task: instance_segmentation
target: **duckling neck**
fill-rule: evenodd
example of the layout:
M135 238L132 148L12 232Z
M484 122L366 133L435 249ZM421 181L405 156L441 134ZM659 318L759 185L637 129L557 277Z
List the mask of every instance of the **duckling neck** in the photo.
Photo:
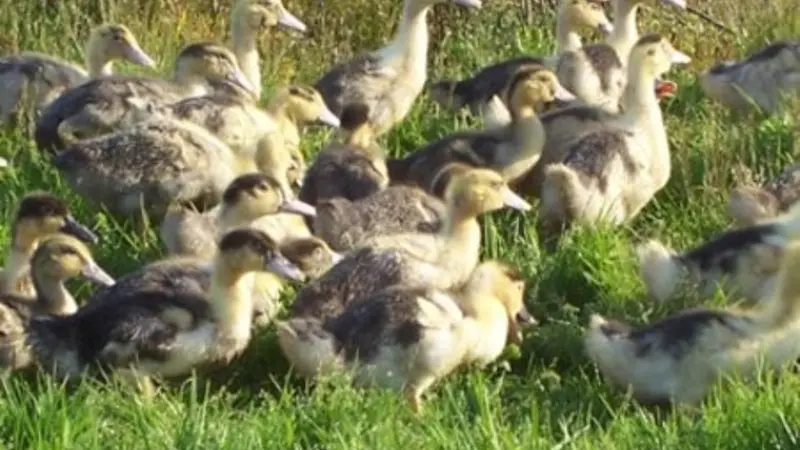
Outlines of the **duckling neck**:
M404 5L403 14L396 34L391 43L380 52L381 59L386 63L400 65L400 70L410 72L411 79L420 84L424 84L426 77L429 36L427 24L427 16L431 7L418 5L414 0L406 0Z
M651 155L653 157L651 169L655 172L651 175L657 180L656 184L660 186L665 184L671 169L668 142L662 114L654 88L656 80L655 76L646 74L634 61L628 68L628 76L629 82L625 90L622 101L624 112L622 116L622 121L624 125L642 134L650 143Z
M465 214L451 209L444 223L440 235L444 238L445 244L438 259L448 265L452 265L453 270L464 276L468 276L477 265L480 255L480 248L482 236L480 226L474 214ZM463 267L469 269L464 271L455 268Z
M109 76L113 74L113 63L99 51L95 49L95 46L90 43L85 50L86 65L90 78L96 78L104 76Z
M562 14L560 14L557 20L556 29L556 43L554 56L560 55L562 53L570 51L576 51L582 47L582 42L579 34L575 30L569 19Z
M501 170L505 180L515 180L520 177L538 161L545 143L545 131L539 118L532 108L528 107L515 113L515 117L512 128L514 146L506 146L514 153L505 157L505 167Z
M54 277L47 276L37 272L35 266L32 271L32 277L34 286L37 296L37 305L41 310L42 313L59 315L67 315L75 313L78 308L77 304L73 296L69 292L64 285L64 280Z
M223 203L218 212L218 223L219 233L224 233L229 230L236 227L245 225L249 222L256 219L258 217L250 217L246 214L244 214L232 205L227 205Z
M37 246L38 242L36 238L28 236L15 230L12 230L13 238L13 242L6 256L6 265L4 269L3 287L3 292L13 292L19 278L23 276L30 267L30 259Z
M257 46L256 35L253 30L237 21L233 21L232 26L232 43L233 51L237 59L241 70L247 78L256 89L256 98L260 98L261 94L261 82L260 59Z
M605 42L615 49L623 64L627 64L629 55L633 46L639 38L637 26L637 14L640 4L636 3L631 0L616 0L614 4L614 14L613 31Z
M223 261L218 260L214 264L210 288L212 310L217 327L217 332L220 342L230 342L238 350L244 347L250 339L253 308L252 299L252 292L254 280L253 273L241 273L233 270Z
M209 87L207 82L205 79L190 75L185 74L178 70L177 69L173 76L173 82L178 88L183 96L187 98L192 97L200 97L209 94Z

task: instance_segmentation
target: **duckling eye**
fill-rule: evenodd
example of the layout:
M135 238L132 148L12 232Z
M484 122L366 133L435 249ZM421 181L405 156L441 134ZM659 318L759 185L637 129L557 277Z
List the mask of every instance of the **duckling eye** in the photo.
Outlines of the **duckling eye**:
M655 49L651 49L653 48L650 49L645 53L649 56L654 56L655 54Z

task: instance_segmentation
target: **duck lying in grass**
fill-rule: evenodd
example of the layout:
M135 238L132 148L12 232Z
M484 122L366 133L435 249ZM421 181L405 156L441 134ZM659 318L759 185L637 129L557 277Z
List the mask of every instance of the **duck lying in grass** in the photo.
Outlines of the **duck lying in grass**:
M347 367L355 369L355 381L361 385L375 385L402 391L414 411L419 412L422 406L422 395L435 382L463 365L474 363L482 368L499 357L509 339L518 344L522 339L521 327L536 323L523 304L524 280L516 269L497 261L488 261L480 264L462 288L450 291L402 286L391 287L368 296L354 304L324 327L316 318L300 318L278 323L278 339L284 353L301 376L312 377Z
M585 345L589 356L610 383L623 389L630 389L637 400L645 404L659 404L670 403L696 405L703 401L711 387L721 378L734 375L751 378L763 367L776 369L800 357L800 278L793 274L800 263L800 245L792 243L787 249L775 291L768 300L750 310L717 310L701 308L686 311L637 329L596 315L592 315L585 339Z
M728 213L742 226L751 226L763 221L767 221L786 211L794 204L800 201L800 164L794 164L784 169L776 178L765 183L761 186L748 185L736 187L730 194L728 204Z
M660 301L670 298L683 281L689 279L701 285L705 294L710 294L718 286L756 302L769 298L774 290L776 278L785 247L789 242L800 238L800 204L779 217L750 227L730 230L689 251L677 253L656 241L651 241L637 248L641 275L651 296Z

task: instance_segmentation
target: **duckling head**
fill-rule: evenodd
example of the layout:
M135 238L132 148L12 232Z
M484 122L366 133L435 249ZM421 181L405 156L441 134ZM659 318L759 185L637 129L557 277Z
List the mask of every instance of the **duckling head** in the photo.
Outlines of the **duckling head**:
M287 10L280 0L240 0L235 5L231 13L232 25L233 29L247 28L251 32L257 33L273 27L278 27L297 31L303 33L307 31L307 26L298 18Z
M340 119L340 128L343 141L349 145L360 147L366 149L376 149L375 134L373 129L369 121L369 115L370 111L369 106L363 103L352 103L345 106L342 111Z
M333 251L324 241L316 237L293 239L281 244L280 250L283 255L302 270L309 278L316 279L341 260L344 257L338 253Z
M211 42L201 42L188 45L178 55L175 69L176 77L190 82L201 81L206 83L218 80L225 80L238 85L247 91L255 94L256 89L240 69L236 56L227 48Z
M285 189L274 177L261 173L251 173L242 175L233 180L224 191L222 199L222 214L235 217L241 222L248 222L265 215L283 212L312 216L316 216L316 209L306 203L288 196Z
M606 35L610 34L613 30L613 26L605 13L603 6L604 1L592 0L562 0L559 9L559 16L563 17L573 28L595 29Z
M640 38L631 50L630 61L630 71L645 77L655 79L656 94L660 97L667 96L674 93L677 88L676 83L659 79L675 64L687 64L691 62L691 57L677 50L669 41L658 34L649 34Z
M500 174L492 170L486 169L468 169L455 165L450 169L456 171L451 180L445 192L445 199L456 214L462 217L474 217L506 207L526 211L531 208L530 204L510 189Z
M151 57L141 49L134 35L128 28L123 25L117 24L104 24L95 28L92 32L88 41L86 49L87 58L107 62L114 60L126 60L135 64L147 67L155 67L156 64Z
M294 281L304 281L306 277L303 271L281 254L277 243L264 232L253 228L238 228L224 234L220 240L218 246L217 264L226 267L228 275L240 276L250 272L263 271L271 272Z
M471 280L472 286L492 292L494 298L501 302L508 315L509 331L509 341L518 345L522 343L524 328L536 326L538 322L528 311L524 302L525 281L520 271L514 266L495 260L490 260L482 263L476 268Z
M510 108L511 113L516 117L530 117L543 110L549 104L556 101L571 101L577 98L561 84L553 71L539 65L532 64L524 66L514 76L509 83L506 92L506 103Z
M83 242L71 236L62 234L56 234L43 240L31 258L31 264L35 269L37 273L49 278L61 281L74 278L81 277L103 286L112 286L116 281L95 262L89 249Z
M99 242L99 237L85 226L76 220L69 211L65 203L53 195L45 192L33 192L26 195L20 203L16 212L12 233L17 244L32 245L42 238L59 232L72 235L85 242L94 243Z
M312 87L303 85L292 85L287 88L277 96L275 103L279 105L279 110L296 124L301 125L315 122L319 122L336 128L340 127L340 120L327 106L320 93Z

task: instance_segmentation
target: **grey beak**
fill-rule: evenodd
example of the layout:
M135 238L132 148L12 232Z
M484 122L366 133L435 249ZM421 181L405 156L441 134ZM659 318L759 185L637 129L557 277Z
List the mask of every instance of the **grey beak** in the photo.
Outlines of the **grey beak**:
M99 236L90 230L85 226L76 220L70 215L66 217L65 222L59 231L73 236L85 242L94 244L99 241Z

